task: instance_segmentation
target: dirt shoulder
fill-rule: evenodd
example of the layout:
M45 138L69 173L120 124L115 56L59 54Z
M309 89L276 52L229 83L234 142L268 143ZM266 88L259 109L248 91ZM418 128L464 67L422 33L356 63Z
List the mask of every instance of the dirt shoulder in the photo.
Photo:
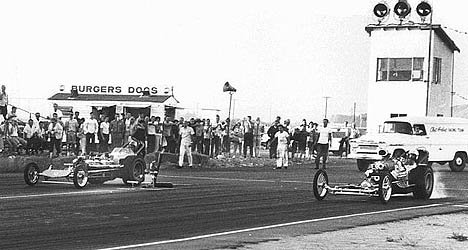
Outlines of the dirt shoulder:
M437 250L468 249L468 212L461 213L438 215L423 217L395 222L360 227L304 236L292 237L285 237L278 241L246 245L228 249L251 250L294 249L299 249L304 250L311 249L390 249Z

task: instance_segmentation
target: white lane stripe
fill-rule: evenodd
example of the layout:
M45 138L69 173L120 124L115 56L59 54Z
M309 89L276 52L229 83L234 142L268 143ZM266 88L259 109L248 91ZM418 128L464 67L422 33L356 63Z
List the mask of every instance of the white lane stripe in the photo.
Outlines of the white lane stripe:
M8 196L0 197L0 200L13 199L27 198L40 197L54 196L69 195L75 194L79 195L84 194L89 194L89 193L93 194L108 193L122 192L131 191L129 190L89 190L85 191L66 192L56 193L36 194L30 195L26 195Z
M277 183L281 182L288 183L299 183L310 184L314 182L303 181L283 180L272 180L252 179L247 179L227 178L210 177L196 176L176 176L160 175L161 177L176 178L194 179L209 180L216 180L231 181L235 181L254 182L258 182Z
M468 204L464 204L466 205L454 205L452 206L459 207L468 208Z
M426 208L442 206L448 204L430 204L432 205L427 205L394 209L379 211L346 215L330 217L315 219L299 221L273 225L243 229L218 233L197 236L185 238L153 242L131 245L99 249L102 250L115 250L145 247L160 245L164 244L173 243L183 242L202 239L221 236L230 235L240 233L262 230L289 226L310 223L324 221L339 219L355 217L367 215L372 215L386 213Z

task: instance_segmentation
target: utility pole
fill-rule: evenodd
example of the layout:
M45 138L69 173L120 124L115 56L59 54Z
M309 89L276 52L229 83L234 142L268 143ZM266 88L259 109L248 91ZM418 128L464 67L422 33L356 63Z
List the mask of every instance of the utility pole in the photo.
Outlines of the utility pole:
M328 99L332 97L328 96L325 96L322 98L325 98L325 111L324 116L325 120L327 117L327 113L328 103Z
M356 120L355 122L356 118L356 102L354 102L353 113L353 122L355 125Z

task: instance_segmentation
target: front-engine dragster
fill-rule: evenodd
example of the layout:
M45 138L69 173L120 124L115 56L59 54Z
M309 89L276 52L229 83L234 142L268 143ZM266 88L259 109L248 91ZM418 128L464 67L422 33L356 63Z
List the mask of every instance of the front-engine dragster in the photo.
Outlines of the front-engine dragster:
M72 181L75 187L80 189L85 187L88 182L92 184L101 184L107 181L117 178L122 178L123 182L128 185L137 185L144 181L145 171L148 171L154 175L158 172L160 166L156 162L152 162L149 169L146 168L146 163L144 158L145 154L145 147L143 143L134 139L122 147L114 148L110 154L105 154L94 156L79 156L71 162L62 164L64 166L55 166L51 165L42 172L37 162L30 162L25 165L24 172L24 179L27 184L32 186L38 183L41 177L44 178L43 183L54 183L67 181L68 182Z
M328 175L325 170L318 170L314 176L313 185L314 196L319 200L323 200L328 193L339 195L351 195L374 196L379 197L382 203L387 203L393 194L401 194L412 193L416 199L429 199L433 191L434 179L433 169L428 161L428 152L422 148L417 150L411 150L401 155L394 155L392 156L385 151L379 152L380 155L385 155L382 160L371 164L365 173L365 179L359 184L351 184L335 186L329 185Z

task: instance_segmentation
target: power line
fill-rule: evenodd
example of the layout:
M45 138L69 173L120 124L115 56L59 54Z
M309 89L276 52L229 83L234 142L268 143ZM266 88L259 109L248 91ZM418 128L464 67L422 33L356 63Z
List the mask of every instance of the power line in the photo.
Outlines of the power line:
M441 26L444 28L460 34L467 35L468 35L468 32L460 30L446 26Z

